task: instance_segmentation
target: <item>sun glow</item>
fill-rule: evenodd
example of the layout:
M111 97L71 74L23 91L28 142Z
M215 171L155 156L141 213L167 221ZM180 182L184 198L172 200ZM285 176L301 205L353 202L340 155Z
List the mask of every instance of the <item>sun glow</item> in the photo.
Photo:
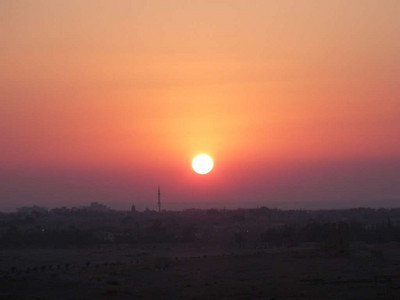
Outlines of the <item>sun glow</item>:
M202 175L209 173L213 168L214 163L213 162L212 158L209 155L205 154L199 154L193 159L192 163L192 167L195 172Z

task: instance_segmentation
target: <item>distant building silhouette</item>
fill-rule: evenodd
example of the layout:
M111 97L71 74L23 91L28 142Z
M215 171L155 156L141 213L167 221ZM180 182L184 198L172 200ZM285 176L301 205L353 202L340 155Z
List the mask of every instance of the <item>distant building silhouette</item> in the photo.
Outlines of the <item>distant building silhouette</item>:
M27 216L34 215L43 215L48 213L48 209L44 207L39 207L41 206L33 205L35 206L27 207L22 207L17 209L17 213L21 215Z
M88 206L82 208L84 209L91 212L98 212L103 213L110 212L111 210L110 208L105 205L102 204L97 202L93 202Z
M131 208L131 212L134 213L136 213L136 208L134 204L132 204Z

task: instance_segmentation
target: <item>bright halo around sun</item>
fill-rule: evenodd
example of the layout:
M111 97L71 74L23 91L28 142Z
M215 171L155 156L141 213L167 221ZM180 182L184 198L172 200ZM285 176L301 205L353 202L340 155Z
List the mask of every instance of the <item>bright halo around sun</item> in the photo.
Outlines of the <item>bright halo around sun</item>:
M212 158L209 155L205 154L199 154L193 159L192 163L192 167L195 172L202 175L209 173L213 168L214 163L213 162Z

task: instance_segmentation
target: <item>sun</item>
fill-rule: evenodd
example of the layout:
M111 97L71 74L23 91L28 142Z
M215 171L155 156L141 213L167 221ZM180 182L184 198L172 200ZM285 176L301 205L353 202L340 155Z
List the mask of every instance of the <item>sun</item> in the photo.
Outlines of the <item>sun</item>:
M212 158L209 155L205 154L199 154L193 159L192 163L192 167L195 172L202 175L209 173L213 168L214 163L213 162Z

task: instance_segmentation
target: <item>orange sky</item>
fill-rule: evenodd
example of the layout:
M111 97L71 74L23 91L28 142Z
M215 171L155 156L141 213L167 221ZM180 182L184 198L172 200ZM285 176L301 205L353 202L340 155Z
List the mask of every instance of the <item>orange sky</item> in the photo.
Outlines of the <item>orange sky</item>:
M229 200L246 201L246 195L259 197L258 201L296 201L296 195L286 196L271 192L271 187L292 187L277 173L287 168L292 177L303 176L287 167L300 164L308 170L318 166L322 175L327 174L321 164L362 161L364 165L373 164L367 181L344 187L340 184L318 194L321 198L330 197L342 188L353 198L371 178L379 178L380 161L400 161L400 2L396 0L364 1L260 1L187 1L179 0L163 1L21 1L0 1L0 159L2 166L0 177L13 178L8 172L30 169L30 175L21 179L21 186L27 186L25 196L14 192L12 185L5 185L4 203L28 203L29 194L39 203L49 189L67 204L78 202L71 197L88 195L80 191L91 188L82 183L97 172L120 175L106 192L111 196L103 200L111 205L121 182L126 182L126 195L114 201L125 204L128 198L151 203L156 184L163 184L169 192L165 196L170 202L193 201L193 195L201 191L199 201ZM50 172L77 175L76 194L69 195L45 179L37 189L31 179ZM199 177L191 172L190 159L199 152L208 152L215 159L215 169L211 175ZM400 191L381 186L379 181L371 200L378 200L383 189L388 199L400 198ZM60 185L67 190L64 175L60 175ZM384 174L400 175L400 167ZM62 203L42 200L48 207ZM248 178L260 183L252 189ZM235 185L236 193L224 190ZM89 194L87 203L99 194Z

